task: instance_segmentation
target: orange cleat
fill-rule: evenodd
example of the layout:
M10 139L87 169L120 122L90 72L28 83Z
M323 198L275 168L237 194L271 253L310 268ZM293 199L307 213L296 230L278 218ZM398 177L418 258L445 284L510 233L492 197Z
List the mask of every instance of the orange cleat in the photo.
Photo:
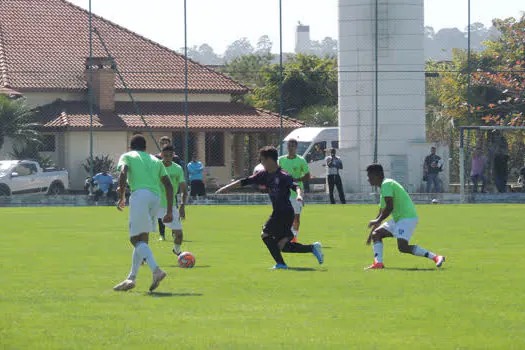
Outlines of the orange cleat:
M443 264L445 261L445 257L440 255L436 255L433 259L436 264L436 267L440 268Z
M375 262L371 265L365 268L364 270L377 269L384 269L385 267L383 263L378 262L374 261Z

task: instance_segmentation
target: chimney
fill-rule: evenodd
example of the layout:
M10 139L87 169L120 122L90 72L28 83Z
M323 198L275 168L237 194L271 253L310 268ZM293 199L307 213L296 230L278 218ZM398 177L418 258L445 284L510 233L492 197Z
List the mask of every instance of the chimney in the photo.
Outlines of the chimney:
M92 73L92 80L93 102L98 108L101 113L108 112L114 112L115 108L115 67L110 58L106 57L92 57L91 60L87 57L85 67L86 67L85 76L88 86L90 81L90 70Z

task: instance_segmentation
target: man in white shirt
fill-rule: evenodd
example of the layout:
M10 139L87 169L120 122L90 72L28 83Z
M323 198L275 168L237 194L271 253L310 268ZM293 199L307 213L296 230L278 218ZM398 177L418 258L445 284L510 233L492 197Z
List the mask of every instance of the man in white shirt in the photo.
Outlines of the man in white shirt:
M341 178L338 171L343 169L343 164L340 158L336 154L336 149L332 149L330 156L326 157L327 175L329 189L329 193L330 199L331 204L335 204L334 191L334 185L336 185L340 200L341 204L346 204L345 195L343 190Z

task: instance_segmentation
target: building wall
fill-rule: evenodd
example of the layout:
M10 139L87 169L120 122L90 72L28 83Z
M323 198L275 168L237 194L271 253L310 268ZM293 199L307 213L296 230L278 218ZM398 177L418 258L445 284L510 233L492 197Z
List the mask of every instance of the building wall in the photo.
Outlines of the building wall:
M84 169L82 165L90 154L90 134L86 131L68 131L65 135L65 167L69 172L71 189L78 190L83 188L84 181L88 174ZM108 155L117 162L121 154L127 151L128 132L99 132L93 132L93 157L104 155Z
M33 108L51 103L59 99L66 101L78 101L87 100L87 93L48 92L25 92L24 95L30 107ZM136 101L143 102L154 102L158 101L163 102L183 102L185 98L183 93L133 93L133 97ZM231 94L189 94L188 99L191 102L231 102ZM116 101L130 101L129 95L125 93L116 93L115 98Z
M431 148L425 142L425 65L423 43L423 0L383 0L379 2L376 16L376 0L339 0L339 103L340 149L351 149L352 159L357 160L356 167L361 170L356 174L347 168L343 171L347 186L362 190L368 186L364 168L373 161L375 148L376 91L377 87L378 148L378 160L388 167L393 164L397 167L395 172L413 187L419 186L422 175L422 166L415 166L419 160L421 149ZM376 88L376 52L378 68L378 85ZM378 30L376 44L376 18Z

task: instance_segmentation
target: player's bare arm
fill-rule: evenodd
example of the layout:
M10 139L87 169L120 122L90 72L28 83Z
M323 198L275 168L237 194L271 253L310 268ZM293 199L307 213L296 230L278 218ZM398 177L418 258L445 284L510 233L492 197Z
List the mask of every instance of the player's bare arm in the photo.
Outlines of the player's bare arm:
M165 188L166 192L167 202L167 212L163 219L163 222L171 222L173 219L172 213L173 207L173 196L174 198L173 190L173 186L169 178L169 176L165 175L160 179Z
M311 178L311 176L309 172L308 173L301 177L302 178L293 179L295 183L296 182L306 182L310 180Z
M179 207L179 215L181 219L185 219L185 203L187 203L188 192L187 191L187 186L185 182L181 182L179 186L181 193L181 204Z
M378 218L375 219L370 221L368 227L376 229L375 228L379 227L382 222L392 213L394 207L393 204L393 197L386 197L384 198L386 205L386 207L382 209L380 214Z
M215 193L218 194L226 192L232 189L239 188L241 187L241 180L237 180L217 190Z
M128 166L124 165L119 174L119 176L117 192L120 196L119 201L117 207L118 210L121 211L125 208L126 204L125 193L126 189L127 179Z

